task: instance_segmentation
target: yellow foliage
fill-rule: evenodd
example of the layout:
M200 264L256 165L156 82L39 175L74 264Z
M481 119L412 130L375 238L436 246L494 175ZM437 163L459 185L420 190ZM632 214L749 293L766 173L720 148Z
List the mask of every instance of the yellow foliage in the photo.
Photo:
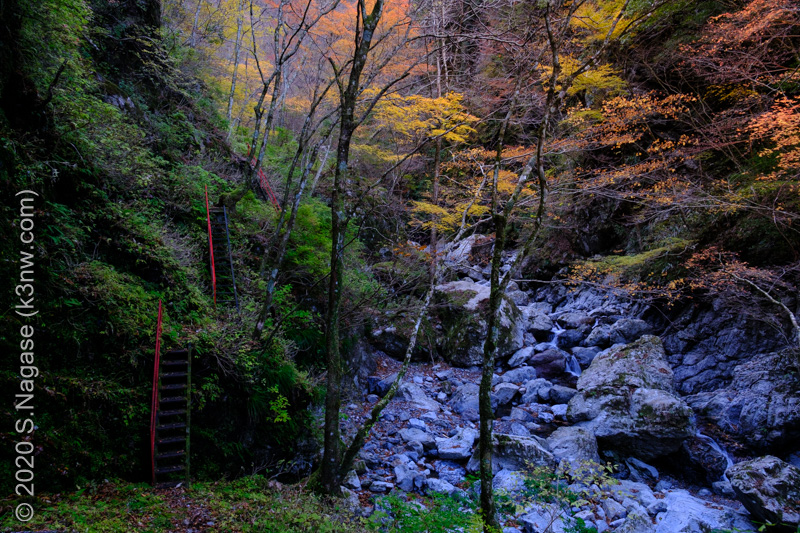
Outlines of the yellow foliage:
M571 23L572 27L584 33L588 42L605 40L625 3L625 0L592 0L583 3L576 11ZM623 16L619 21L611 34L610 39L616 39L626 30L631 23Z
M612 95L621 94L625 88L625 81L617 75L613 67L607 63L602 65L598 65L578 75L573 82L571 86L567 88L567 95L573 95L582 91L606 91ZM565 77L573 75L578 69L582 63L570 56L566 56L561 59L562 75ZM546 65L543 69L543 78L546 79L552 74L552 67Z
M460 93L451 92L440 98L429 98L418 95L401 96L391 95L384 97L375 107L374 116L377 121L406 138L433 137L440 136L449 143L458 144L466 143L475 130L472 126L479 119L467 113L463 103L463 97Z

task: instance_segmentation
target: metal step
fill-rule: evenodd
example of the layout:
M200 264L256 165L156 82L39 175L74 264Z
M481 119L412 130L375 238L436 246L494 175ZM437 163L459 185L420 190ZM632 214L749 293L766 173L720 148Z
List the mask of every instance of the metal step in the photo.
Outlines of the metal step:
M185 442L186 438L185 436L177 436L173 437L168 437L160 439L157 439L157 443L160 445L171 444Z
M177 422L179 423L174 423L161 425L157 426L156 427L157 430L166 430L181 429L186 427L186 423L184 422Z
M172 384L168 385L162 385L159 390L173 390L186 389L188 385L184 384Z
M184 457L185 455L185 450L178 450L178 451L162 453L156 455L156 459L166 459L171 458Z
M183 415L187 412L184 408L179 410L168 410L160 411L158 412L159 416L174 416Z
M186 402L187 398L183 396L178 396L176 397L163 397L159 400L161 404L167 403Z
M184 372L166 372L168 373L163 373L160 375L162 379L167 378L171 378L186 377L188 373Z
M185 466L183 465L175 465L177 466L173 466L161 468L157 468L155 471L156 474L162 474L175 472L179 472L185 470Z

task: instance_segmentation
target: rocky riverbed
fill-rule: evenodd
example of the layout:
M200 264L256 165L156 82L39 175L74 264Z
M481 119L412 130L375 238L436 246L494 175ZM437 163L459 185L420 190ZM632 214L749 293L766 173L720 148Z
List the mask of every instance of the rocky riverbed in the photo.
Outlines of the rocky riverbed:
M516 504L501 516L507 533L565 532L578 518L599 532L706 532L714 530L756 531L762 522L781 522L797 528L800 502L798 379L796 373L774 371L788 352L740 353L753 345L734 346L747 324L708 329L713 320L695 311L696 321L664 325L663 316L655 320L648 306L597 290L570 292L560 286L528 293L512 283L502 309L500 355L493 382L492 404L495 410L495 488ZM389 493L444 493L461 497L475 490L476 459L480 352L486 332L479 313L489 294L482 274L468 270L469 277L440 286L439 306L430 321L440 333L436 349L445 362L413 363L398 393L376 425L346 486L352 506L363 515L372 512L371 496ZM358 395L346 409L345 432L354 430L388 388L401 364L395 358L405 345L401 326L390 325L375 331L366 349L376 370L361 382ZM537 475L537 467L548 467L579 500L571 506L535 500L525 489L525 479ZM597 466L611 463L611 475L598 476ZM770 350L780 348L776 340L761 344ZM699 381L691 369L707 377Z

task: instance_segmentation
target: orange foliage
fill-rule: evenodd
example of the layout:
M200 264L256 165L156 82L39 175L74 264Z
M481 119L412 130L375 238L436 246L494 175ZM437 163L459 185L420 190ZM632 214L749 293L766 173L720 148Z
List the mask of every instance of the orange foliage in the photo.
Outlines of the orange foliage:
M769 146L758 154L763 157L776 157L778 170L761 178L763 179L775 179L782 175L796 178L800 176L800 97L794 98L782 98L777 100L770 110L753 119L748 126L752 140L766 142Z

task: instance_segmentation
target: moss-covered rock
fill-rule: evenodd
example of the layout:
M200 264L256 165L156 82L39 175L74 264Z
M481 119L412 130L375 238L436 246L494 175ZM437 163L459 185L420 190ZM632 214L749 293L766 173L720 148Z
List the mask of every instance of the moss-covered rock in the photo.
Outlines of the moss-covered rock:
M693 412L689 406L675 395L671 370L666 361L663 347L659 338L654 336L644 336L638 341L626 346L617 345L599 354L578 380L579 393L569 402L568 419L574 423L583 422L592 429L601 445L647 459L662 456L676 451L686 439L694 435L696 430Z
M794 531L800 523L800 469L773 456L765 456L756 459L739 463L730 468L727 473L737 497L752 515L760 521L786 526L787 530Z
M457 281L438 286L435 313L436 320L441 326L440 336L437 340L437 348L442 356L452 364L458 366L468 366L481 365L483 358L483 346L488 333L486 318L490 293L490 287L470 281ZM522 348L524 331L522 313L512 301L504 296L499 312L498 328L499 332L497 357L507 357Z

